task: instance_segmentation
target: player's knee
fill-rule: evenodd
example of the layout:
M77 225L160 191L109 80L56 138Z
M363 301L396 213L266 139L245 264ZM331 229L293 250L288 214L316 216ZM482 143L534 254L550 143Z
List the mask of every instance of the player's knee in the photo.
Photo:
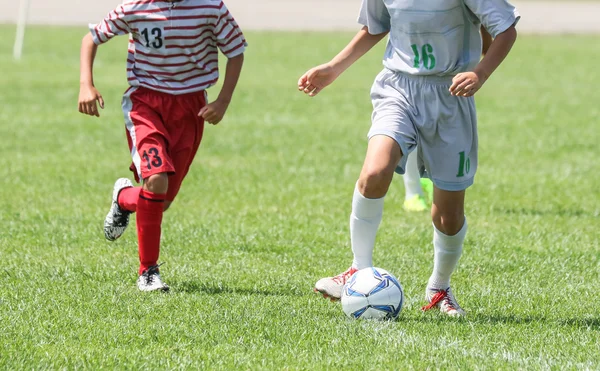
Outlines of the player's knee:
M150 192L158 194L166 194L168 189L168 175L165 173L160 173L152 175L144 180L144 189Z
M371 167L366 167L361 174L357 186L360 193L367 198L381 198L387 193L393 176L393 172L390 174L385 168Z
M172 201L165 201L163 207L163 211L167 211L171 205L172 203Z

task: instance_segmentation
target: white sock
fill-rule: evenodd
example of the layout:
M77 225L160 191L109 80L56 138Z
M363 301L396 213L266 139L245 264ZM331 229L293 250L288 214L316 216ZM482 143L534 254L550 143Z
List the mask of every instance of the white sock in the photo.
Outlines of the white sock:
M441 289L445 289L449 287L450 283L450 277L455 269L462 252L462 248L467 230L467 221L465 217L463 226L459 232L452 236L446 235L440 231L433 224L434 232L433 242L434 248L434 269L428 283L428 288Z
M412 198L416 195L423 195L420 182L420 174L418 169L417 160L417 154L415 150L409 154L407 158L405 173L403 177L405 189L405 199L409 199Z
M376 199L371 199L365 198L358 190L355 186L352 204L352 212L350 218L350 230L352 250L354 254L354 258L352 266L357 269L361 269L373 266L372 262L372 258L377 230L382 219L384 201L384 197Z

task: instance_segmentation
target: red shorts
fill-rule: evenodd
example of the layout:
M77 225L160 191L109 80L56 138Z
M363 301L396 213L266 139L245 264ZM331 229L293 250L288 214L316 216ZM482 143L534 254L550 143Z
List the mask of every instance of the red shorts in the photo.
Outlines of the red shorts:
M152 175L160 173L167 173L169 177L169 184L166 199L172 201L176 196L193 160L201 141L204 127L204 120L197 116L201 108L206 105L205 91L179 95L173 95L156 91L141 87L132 87L125 92L122 105L125 118L127 136L133 162L130 168L138 182Z

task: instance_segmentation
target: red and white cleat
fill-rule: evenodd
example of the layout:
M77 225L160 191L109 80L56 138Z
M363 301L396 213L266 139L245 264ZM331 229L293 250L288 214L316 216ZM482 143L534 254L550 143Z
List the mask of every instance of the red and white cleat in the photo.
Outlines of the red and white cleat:
M421 308L422 311L426 311L436 307L438 307L442 313L446 314L453 317L462 317L466 315L466 312L460 307L455 298L449 286L447 289L437 289L427 288L425 298L429 303Z
M351 267L344 272L332 277L323 278L316 282L315 286L314 291L321 293L323 297L331 299L333 301L339 300L341 297L343 287L353 274L358 271L355 267Z

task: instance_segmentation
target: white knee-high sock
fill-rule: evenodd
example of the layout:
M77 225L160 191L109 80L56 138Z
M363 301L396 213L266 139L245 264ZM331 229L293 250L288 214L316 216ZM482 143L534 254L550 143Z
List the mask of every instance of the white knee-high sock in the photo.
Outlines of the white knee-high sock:
M433 242L434 248L434 265L433 272L428 283L428 288L441 289L445 289L449 287L450 283L450 277L455 269L462 252L462 248L467 230L467 221L465 217L463 226L458 233L452 236L448 236L440 231L433 224L434 232Z
M357 269L361 269L372 266L372 257L377 231L382 218L384 201L384 197L376 199L370 199L366 198L359 192L357 187L355 187L352 205L352 212L350 218L350 229L352 250L354 254L354 258L352 266Z
M409 199L417 195L423 195L420 182L420 174L418 168L417 161L417 157L416 150L415 150L409 154L407 158L405 173L403 177L405 189L405 199Z

